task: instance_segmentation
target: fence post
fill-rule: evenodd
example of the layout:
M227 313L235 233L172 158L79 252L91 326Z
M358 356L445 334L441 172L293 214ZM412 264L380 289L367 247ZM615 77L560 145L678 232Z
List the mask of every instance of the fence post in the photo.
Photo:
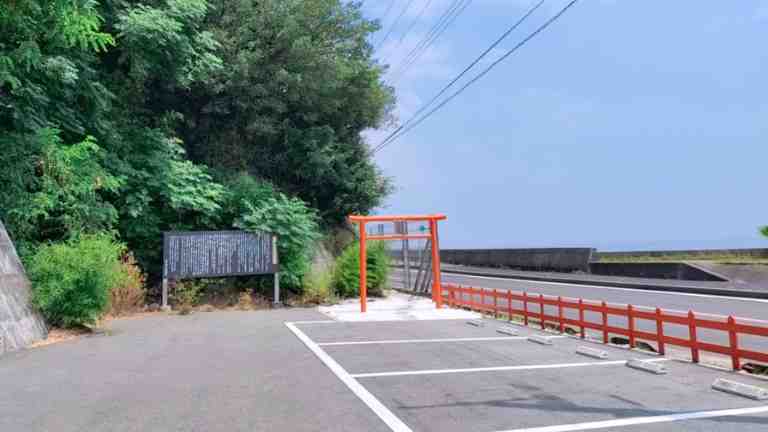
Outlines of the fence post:
M454 307L461 307L461 285L457 285L453 288L455 289L454 296Z
M664 321L661 317L661 308L656 308L656 337L658 338L659 350L659 355L664 355L666 351L664 340Z
M468 310L472 310L473 298L473 294L472 287L466 286L468 287L464 287L463 292L463 303L464 307L470 309Z
M541 328L543 331L546 327L545 326L544 311L545 313L544 306L544 301L543 294L539 294L540 308L540 322Z
M633 307L631 304L627 306L628 322L629 340L630 348L636 348L635 333L635 325L633 313Z
M528 309L528 297L527 292L524 291L523 294L524 317L524 324L527 326L529 324Z
M603 343L607 344L609 343L608 330L608 320L607 305L605 301L602 301L601 305L602 307L602 317L603 339Z
M486 305L485 298L485 288L480 287L480 305L481 303L480 311L482 314L485 309Z
M512 299L512 295L511 291L507 290L506 293L508 308L508 321L512 321L513 314Z
M494 318L498 318L498 308L497 295L498 297L497 289L494 288L493 290L494 314Z
M563 310L562 297L558 295L558 309L559 329L560 333L564 333L565 331L565 326L564 321Z
M699 352L697 338L697 332L694 312L690 309L688 314L689 328L689 337L691 345L691 354L693 363L699 363Z
M585 339L586 335L584 323L584 310L583 299L579 297L579 315L580 335L581 339Z
M734 371L737 371L741 369L739 350L738 341L738 335L736 329L736 324L735 320L733 316L728 316L728 327L731 353L732 365Z

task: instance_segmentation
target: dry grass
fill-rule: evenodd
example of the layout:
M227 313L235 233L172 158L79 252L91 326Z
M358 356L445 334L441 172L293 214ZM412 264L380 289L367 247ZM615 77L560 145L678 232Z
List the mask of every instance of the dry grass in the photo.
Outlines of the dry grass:
M209 304L204 304L200 306L196 309L200 312L213 312L217 310L215 307Z
M247 292L240 293L240 295L237 302L234 307L235 309L243 311L248 310L253 310L254 306L254 302L251 294Z
M242 292L238 298L238 302L233 307L233 309L243 311L262 310L271 308L271 303L270 299L263 295L246 291L247 292Z
M88 328L84 327L83 328L67 329L53 328L49 330L48 336L46 339L33 343L29 348L34 348L46 346L62 342L74 340L84 336L92 334L92 330Z
M107 315L114 316L121 316L128 315L139 312L145 304L146 291L145 286L145 278L132 255L127 255L122 258L121 267L122 273L119 282L110 291L110 308Z

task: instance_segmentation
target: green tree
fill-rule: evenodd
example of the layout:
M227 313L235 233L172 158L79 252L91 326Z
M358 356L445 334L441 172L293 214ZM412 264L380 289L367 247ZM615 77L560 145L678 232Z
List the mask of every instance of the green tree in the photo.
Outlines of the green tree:
M761 228L760 231L764 236L768 237L768 226L765 226Z
M99 81L97 69L98 55L114 45L114 37L99 30L102 20L94 0L18 0L4 3L0 10L0 146L3 150L0 154L0 218L6 220L24 257L42 240L57 240L69 237L76 231L91 231L102 228L109 228L116 222L116 211L104 198L119 187L120 181L103 168L104 153L94 136L108 129L108 107L111 94Z
M347 247L337 259L335 265L332 284L337 295L341 297L350 297L359 296L360 278L360 242L355 242ZM387 283L390 269L389 263L390 259L385 242L368 242L366 252L366 278L367 294L373 296L382 296Z
M162 231L230 228L236 223L280 228L282 214L266 215L266 209L302 219L304 227L316 233L319 220L328 225L340 223L348 213L366 213L379 204L391 187L373 163L360 133L387 120L394 99L392 89L382 83L383 66L374 61L367 38L378 26L362 17L357 3L328 0L12 0L0 7L0 182L0 214L23 251L32 252L42 244L72 239L81 233L116 230L151 278L159 275ZM302 256L287 283L299 286L309 242L286 252L287 256Z
M349 213L365 213L377 206L390 190L390 182L383 177L372 161L360 132L378 126L386 119L394 101L392 89L384 85L381 79L384 68L375 61L367 37L378 28L376 24L363 18L357 5L334 0L210 0L216 13L209 14L209 26L221 48L218 52L227 67L217 71L211 82L192 86L191 93L176 94L186 103L176 104L183 115L179 130L192 159L220 170L249 172L271 182L284 191L297 196L318 210L327 224L341 223Z
M320 238L320 234L315 211L299 199L288 197L276 191L272 196L253 202L246 201L242 203L247 210L234 224L239 228L251 231L269 232L277 235L281 278L287 288L296 292L300 292L302 288L302 280L309 270L315 242Z

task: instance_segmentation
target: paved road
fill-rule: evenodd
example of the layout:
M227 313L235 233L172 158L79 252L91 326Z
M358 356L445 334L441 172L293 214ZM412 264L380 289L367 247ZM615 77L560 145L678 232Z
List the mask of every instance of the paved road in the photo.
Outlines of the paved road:
M660 292L630 289L519 280L490 277L473 276L443 273L443 281L466 286L502 289L557 296L589 299L619 304L631 304L636 306L659 307L664 309L685 312L692 310L698 313L721 315L732 315L743 318L759 320L768 320L768 300L756 299L745 299L693 294ZM768 338L750 337L741 337L743 348L756 349L768 353ZM727 335L722 332L701 330L700 339L704 341L727 345ZM664 328L668 335L688 338L688 331L684 326L668 325ZM655 324L641 319L638 323L638 328L655 333ZM626 320L619 317L612 317L609 323L626 327ZM396 269L393 273L393 279L397 284L402 278L402 272ZM587 315L587 319L597 320L596 316L591 318Z
M386 426L327 369L282 323L287 320L318 320L326 317L312 310L281 310L277 311L199 313L188 316L160 316L112 322L113 335L89 338L6 355L0 358L0 432L55 431L59 432L140 431L350 431L387 431Z
M768 422L768 409L765 402L754 401L715 391L710 388L716 378L725 378L763 387L764 381L711 368L699 367L686 362L664 361L669 370L668 375L653 375L627 368L622 361L633 358L663 360L654 356L566 337L554 339L551 347L530 343L523 336L542 333L534 329L515 326L521 337L498 340L480 340L496 336L497 322L487 321L484 327L469 326L462 321L356 322L328 324L308 324L298 326L332 358L413 431L464 432L520 431L543 427L546 432L594 430L584 422L619 422L598 430L615 432L668 431L693 432L762 432ZM679 415L724 410L756 409L760 411L731 417L717 417L669 422ZM586 346L606 350L609 359L597 360L575 354L577 347ZM664 423L644 424L642 419L659 418Z
M746 269L739 266L727 266L727 269L719 269L723 276L731 280L724 282L645 278L616 276L610 276L579 273L545 272L525 271L510 269L443 264L442 268L445 273L507 278L519 280L540 281L611 287L632 288L646 290L681 292L764 299L768 300L768 273L765 266L750 266Z

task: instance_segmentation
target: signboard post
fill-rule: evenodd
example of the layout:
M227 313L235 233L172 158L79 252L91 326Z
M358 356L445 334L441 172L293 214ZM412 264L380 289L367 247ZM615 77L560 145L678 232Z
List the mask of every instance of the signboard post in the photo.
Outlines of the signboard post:
M202 231L198 232L164 232L162 300L162 308L168 310L168 290L169 280L174 280L267 274L274 274L275 295L274 302L279 305L279 267L277 249L277 237L268 233L256 233L241 231Z

